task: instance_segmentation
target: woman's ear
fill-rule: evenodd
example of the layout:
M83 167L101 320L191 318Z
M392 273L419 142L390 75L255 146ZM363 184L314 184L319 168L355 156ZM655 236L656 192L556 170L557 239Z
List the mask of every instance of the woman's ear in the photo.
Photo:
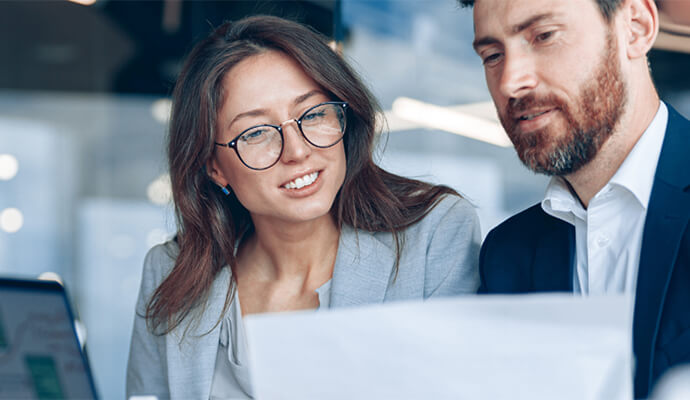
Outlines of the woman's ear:
M622 14L625 18L624 25L626 32L626 43L627 55L630 60L645 57L654 44L659 31L659 18L657 8L653 0L625 0L622 6L624 9Z
M209 178L217 185L222 188L227 187L228 183L220 169L214 157L212 157L206 164L206 172Z

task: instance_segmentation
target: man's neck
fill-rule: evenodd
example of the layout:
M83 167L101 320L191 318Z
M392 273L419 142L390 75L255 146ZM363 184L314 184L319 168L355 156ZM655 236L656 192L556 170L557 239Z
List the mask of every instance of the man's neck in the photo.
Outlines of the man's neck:
M653 96L648 96L644 101L638 102L628 109L617 126L615 131L603 145L593 160L574 173L564 177L584 207L587 208L591 200L610 180L618 170L639 139L650 125L659 108L659 99L655 91Z

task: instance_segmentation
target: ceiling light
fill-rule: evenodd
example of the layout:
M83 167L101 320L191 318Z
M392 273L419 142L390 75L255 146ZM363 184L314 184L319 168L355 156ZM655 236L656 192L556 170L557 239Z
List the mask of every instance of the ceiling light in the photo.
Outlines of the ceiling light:
M38 277L39 280L55 281L63 285L63 282L61 277L57 273L53 272L42 272Z
M495 111L487 113L487 107L492 103L478 103L450 108L431 104L404 97L400 97L393 102L392 114L404 120L415 123L422 127L426 128L442 130L502 147L511 147L512 144L495 116Z
M68 1L82 5L89 6L94 4L98 0L68 0Z

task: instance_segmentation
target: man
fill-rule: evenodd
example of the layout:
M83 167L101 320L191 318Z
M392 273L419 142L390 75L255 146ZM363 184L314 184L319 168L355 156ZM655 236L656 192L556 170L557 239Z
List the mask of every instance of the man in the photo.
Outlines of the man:
M660 101L650 75L646 56L658 34L658 12L652 0L459 0L464 5L474 5L475 49L483 60L487 83L502 123L524 164L534 171L552 176L543 201L505 221L487 235L480 254L481 293L515 293L566 291L583 294L627 293L635 297L633 320L633 350L636 356L635 397L647 397L655 381L670 367L690 360L690 156L690 122Z

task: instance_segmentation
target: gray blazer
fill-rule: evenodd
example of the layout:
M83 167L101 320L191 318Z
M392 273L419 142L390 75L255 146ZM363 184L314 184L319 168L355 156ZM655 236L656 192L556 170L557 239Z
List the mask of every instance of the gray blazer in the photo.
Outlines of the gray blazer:
M330 308L365 305L399 300L426 299L430 297L475 293L479 285L478 266L478 254L481 238L477 214L468 201L454 196L447 196L422 220L404 231L405 242L396 277L394 267L395 245L391 234L356 231L346 225L342 230L332 278ZM127 395L155 395L162 399L209 399L219 340L220 324L216 324L220 317L230 283L230 268L225 268L220 272L212 285L205 310L198 318L189 318L169 334L157 337L147 329L144 315L147 301L172 268L178 249L174 242L167 242L151 249L146 256L131 342L127 374ZM181 340L186 329L186 336Z

